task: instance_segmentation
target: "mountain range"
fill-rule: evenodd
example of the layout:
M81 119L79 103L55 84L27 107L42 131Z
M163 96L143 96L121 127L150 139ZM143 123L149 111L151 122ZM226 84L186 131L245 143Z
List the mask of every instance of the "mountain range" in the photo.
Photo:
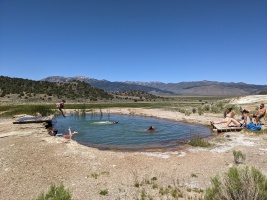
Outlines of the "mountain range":
M185 82L174 83L152 82L141 82L133 81L117 82L113 82L106 80L100 80L83 76L66 77L60 76L50 76L41 80L41 81L58 82L66 82L70 81L75 80L83 81L93 86L93 87L100 88L104 90L114 92L118 91L137 90L143 91L149 93L156 95L179 95L202 96L240 96L256 94L267 91L267 85L260 85L248 84L241 82L237 83L233 82L221 82L211 81L203 80L205 81Z

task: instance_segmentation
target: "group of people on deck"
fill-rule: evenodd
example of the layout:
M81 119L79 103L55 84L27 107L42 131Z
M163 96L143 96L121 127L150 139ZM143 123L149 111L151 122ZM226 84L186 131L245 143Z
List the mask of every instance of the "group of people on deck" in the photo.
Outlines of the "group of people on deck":
M225 114L225 118L221 120L215 121L211 121L212 126L214 124L226 123L224 127L229 127L229 126L232 122L235 126L240 127L246 127L247 125L247 118L249 117L251 123L254 117L255 118L256 124L260 124L260 119L265 116L266 112L266 109L263 103L261 103L259 108L255 113L248 115L249 111L248 111L245 109L241 111L242 115L241 119L238 120L234 119L234 114L232 110L232 108L227 108Z

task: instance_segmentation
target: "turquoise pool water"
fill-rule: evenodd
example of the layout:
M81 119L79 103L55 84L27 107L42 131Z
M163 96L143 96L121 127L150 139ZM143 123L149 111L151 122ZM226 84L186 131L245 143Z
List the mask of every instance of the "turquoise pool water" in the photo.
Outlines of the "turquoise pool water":
M61 116L56 117L53 121L53 128L57 128L59 133L68 133L68 127L71 127L72 131L76 131L79 133L74 135L72 139L84 145L95 147L101 149L117 149L134 150L147 149L170 148L178 146L177 140L187 140L196 135L203 137L207 137L212 135L210 129L201 125L190 124L159 119L153 118L135 116L125 115L117 115L113 114L107 115L70 115L65 118ZM146 131L149 126L155 126L155 131L151 132ZM113 122L118 122L117 124L113 124Z

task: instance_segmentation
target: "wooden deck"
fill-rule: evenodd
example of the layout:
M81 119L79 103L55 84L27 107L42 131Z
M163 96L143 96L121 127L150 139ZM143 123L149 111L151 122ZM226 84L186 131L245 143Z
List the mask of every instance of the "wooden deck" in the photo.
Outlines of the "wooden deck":
M52 122L52 120L53 116L49 116L41 117L43 116L39 117L41 116L37 117L23 117L19 119L12 123L14 124L18 124L33 123L40 123L45 122L49 124L53 123Z
M229 127L225 127L226 123L221 123L219 124L214 124L212 125L214 129L217 129L217 132L227 132L240 131L244 128L240 127L237 127L231 123Z

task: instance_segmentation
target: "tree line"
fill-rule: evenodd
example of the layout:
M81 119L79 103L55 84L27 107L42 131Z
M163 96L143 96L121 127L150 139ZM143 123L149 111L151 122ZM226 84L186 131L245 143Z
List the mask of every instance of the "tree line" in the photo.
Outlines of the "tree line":
M97 101L99 99L113 99L113 95L109 94L105 90L93 87L87 83L77 80L69 82L58 82L36 81L19 78L12 78L4 76L0 76L0 97L3 97L7 95L14 94L18 94L21 96L27 95L45 94L48 96L54 96L58 98L76 99L78 98L89 99L93 101Z

